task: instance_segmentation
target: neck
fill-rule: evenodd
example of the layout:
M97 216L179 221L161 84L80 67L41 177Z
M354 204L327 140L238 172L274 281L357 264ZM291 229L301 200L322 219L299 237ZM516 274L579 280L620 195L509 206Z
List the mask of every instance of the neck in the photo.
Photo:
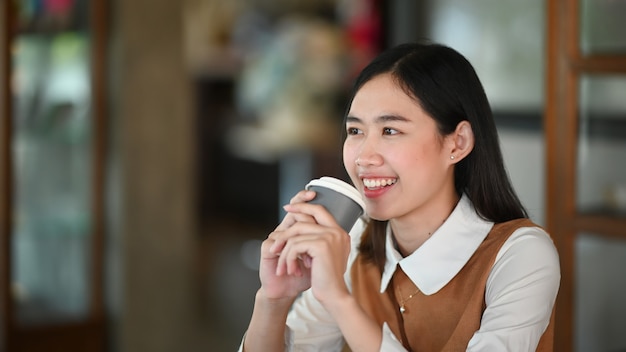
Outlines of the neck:
M419 214L414 214L409 217L391 219L390 222L394 240L400 253L404 256L408 256L421 246L446 220L455 208L460 198L455 193L454 196L449 198L446 202L442 202L441 206L437 207L431 207L430 211Z

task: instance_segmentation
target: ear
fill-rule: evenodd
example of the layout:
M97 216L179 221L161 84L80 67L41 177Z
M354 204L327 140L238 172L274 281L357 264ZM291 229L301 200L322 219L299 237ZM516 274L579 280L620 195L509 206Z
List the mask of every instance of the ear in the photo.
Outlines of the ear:
M471 124L466 120L460 122L457 126L455 130L452 134L448 136L450 139L450 143L448 144L450 147L450 163L457 163L468 155L473 149L475 140L474 139L474 135Z

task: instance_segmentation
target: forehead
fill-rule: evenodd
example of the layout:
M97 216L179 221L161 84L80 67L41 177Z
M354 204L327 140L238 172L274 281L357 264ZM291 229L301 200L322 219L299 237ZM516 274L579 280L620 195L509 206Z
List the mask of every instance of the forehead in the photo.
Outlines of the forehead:
M349 115L361 118L372 116L379 116L382 114L388 114L403 116L409 118L416 115L423 115L424 113L418 101L404 90L393 76L389 74L383 74L375 77L364 84L356 93L350 107Z

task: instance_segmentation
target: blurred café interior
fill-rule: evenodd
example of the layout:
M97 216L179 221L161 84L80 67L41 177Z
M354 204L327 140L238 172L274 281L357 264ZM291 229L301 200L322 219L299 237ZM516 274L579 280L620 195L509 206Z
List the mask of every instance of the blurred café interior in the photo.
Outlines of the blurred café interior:
M399 43L426 39L448 45L463 53L477 69L492 105L509 174L533 220L550 231L561 256L562 278L556 311L556 351L626 351L626 83L626 0L228 0L5 0L0 7L0 352L118 352L236 351L250 318L254 294L258 287L258 252L260 243L282 218L281 206L312 178L327 175L346 178L341 161L342 120L346 96L356 73L378 52Z

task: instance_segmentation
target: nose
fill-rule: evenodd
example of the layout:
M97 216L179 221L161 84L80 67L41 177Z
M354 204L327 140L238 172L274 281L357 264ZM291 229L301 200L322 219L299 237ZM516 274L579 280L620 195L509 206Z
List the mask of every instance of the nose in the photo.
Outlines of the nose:
M357 166L361 167L372 166L376 166L382 164L382 157L377 150L376 146L375 148L376 143L369 138L366 138L361 145L356 156L355 162Z

